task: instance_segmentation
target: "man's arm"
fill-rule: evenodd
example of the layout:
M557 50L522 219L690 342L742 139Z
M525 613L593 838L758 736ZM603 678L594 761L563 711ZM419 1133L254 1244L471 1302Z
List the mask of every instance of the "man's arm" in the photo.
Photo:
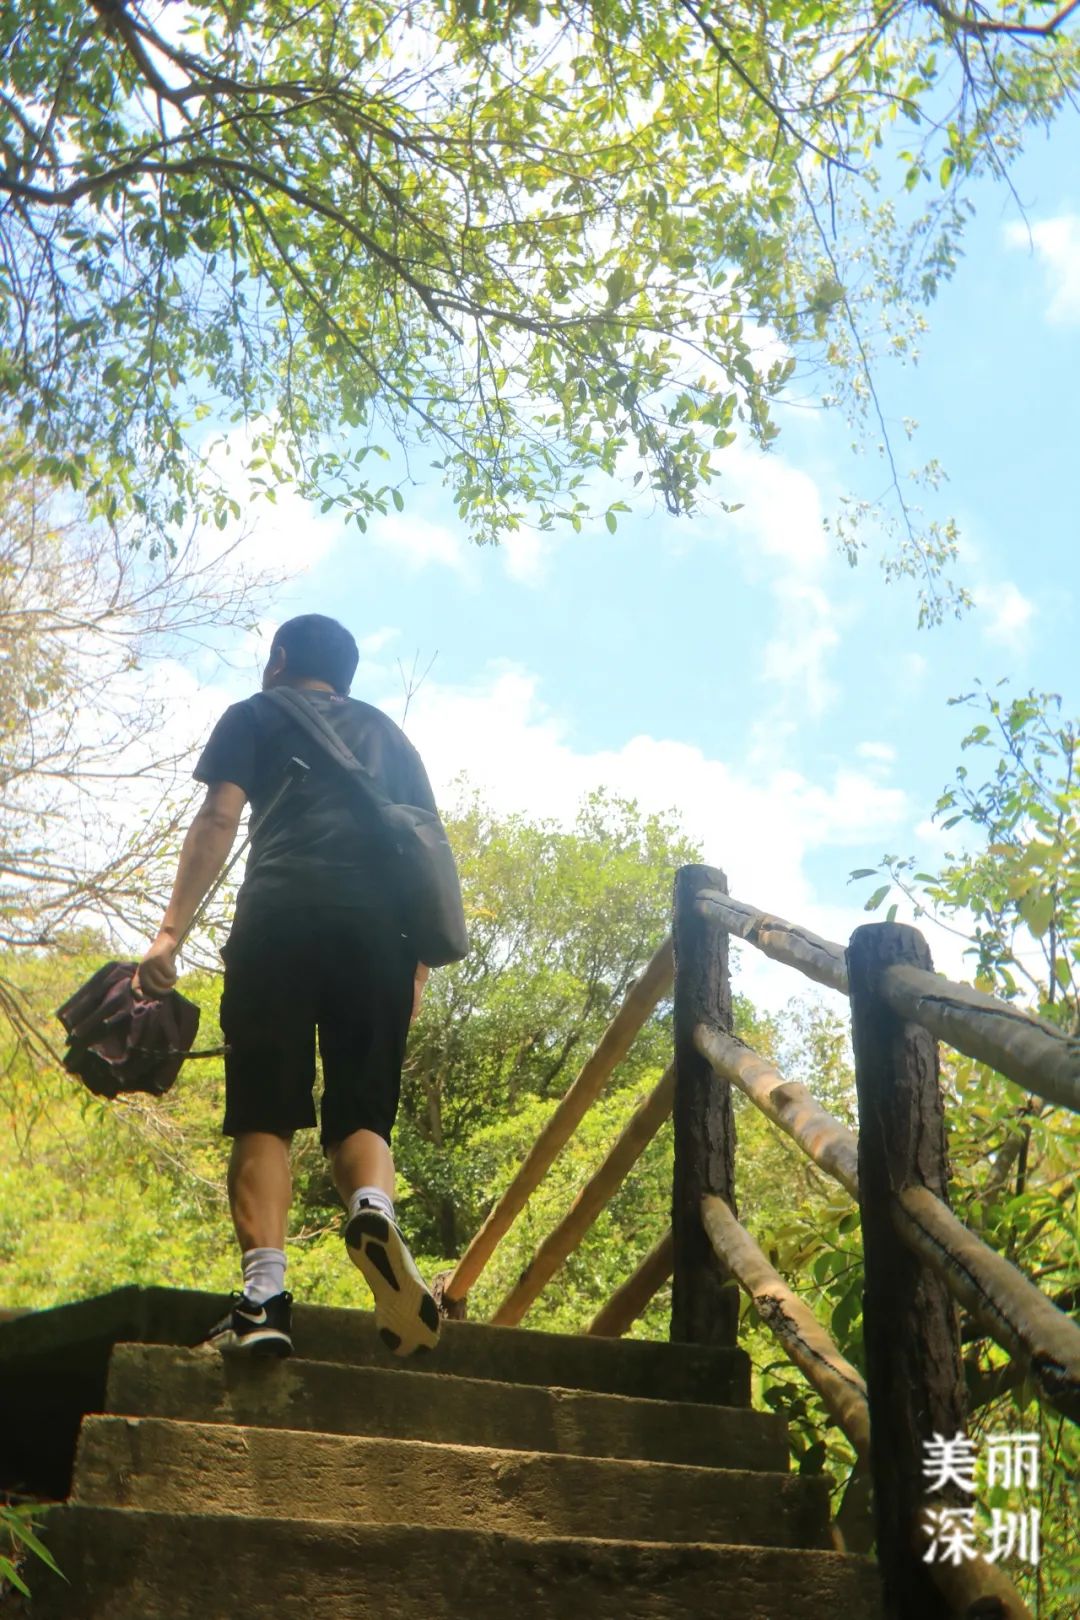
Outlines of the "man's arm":
M176 980L175 957L178 943L231 851L247 797L244 789L231 782L219 782L208 787L206 796L185 837L170 900L157 935L138 967L135 987L148 996L163 996L172 989Z

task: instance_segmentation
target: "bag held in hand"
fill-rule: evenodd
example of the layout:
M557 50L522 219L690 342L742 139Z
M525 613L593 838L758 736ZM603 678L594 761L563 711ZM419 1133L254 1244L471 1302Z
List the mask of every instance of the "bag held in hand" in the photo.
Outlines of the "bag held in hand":
M93 1094L110 1100L122 1093L146 1093L160 1097L171 1087L196 1037L200 1019L200 1008L174 989L162 998L136 997L132 983L137 963L112 961L104 965L56 1011L69 1039L63 1060L66 1071L82 1080Z
M434 968L462 959L468 954L469 944L455 859L438 815L422 807L393 802L316 708L295 688L277 685L262 694L290 716L330 755L345 773L357 801L369 812L374 809L393 863L393 883L400 902L403 927L420 961Z
M134 978L138 964L112 961L102 967L66 1001L56 1014L68 1035L63 1068L81 1080L94 1094L111 1100L121 1094L146 1093L159 1098L173 1085L182 1063L190 1057L215 1056L228 1049L213 1048L201 1053L191 1052L201 1019L199 1007L174 989L161 998L135 993ZM291 757L280 785L206 895L176 945L182 945L259 827L267 822L294 782L302 779L310 769L302 759Z

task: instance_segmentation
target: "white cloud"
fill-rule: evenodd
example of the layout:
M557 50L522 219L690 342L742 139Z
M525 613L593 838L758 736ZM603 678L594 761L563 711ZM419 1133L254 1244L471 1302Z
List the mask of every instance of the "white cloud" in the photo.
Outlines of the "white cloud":
M444 566L463 574L467 572L470 560L465 540L446 526L414 512L393 512L378 517L369 524L368 535L375 544L394 553L395 557L415 572L431 564Z
M897 756L897 751L893 745L876 741L867 741L858 745L856 751L859 757L877 765L886 766L893 764Z
M1026 641L1030 623L1036 611L1034 603L1010 580L996 585L984 585L976 587L973 593L976 606L986 615L982 631L986 637L1014 649L1021 647Z
M835 685L826 676L828 658L840 642L832 602L824 590L801 579L782 579L773 588L780 609L774 632L763 652L762 672L765 679L783 689L787 700L814 717L819 717L828 707L836 692Z
M584 794L599 785L638 802L644 811L676 810L687 833L700 843L706 860L726 870L732 894L841 941L865 918L856 902L820 902L804 869L808 854L826 847L851 847L854 865L866 850L904 822L908 806L904 792L885 785L859 764L845 764L817 783L774 762L736 767L689 744L638 733L618 747L582 754L569 745L569 721L543 704L536 675L509 662L492 665L485 680L462 688L426 683L410 708L407 730L425 761L441 804L452 803L451 783L463 771L494 809L570 823ZM804 987L798 978L744 951L740 988L774 1006Z
M917 823L913 831L914 838L929 847L932 856L935 860L943 855L948 847L956 848L962 841L962 835L958 835L957 829L945 830L943 821L928 817Z
M407 507L405 512L384 514L370 522L367 535L375 545L390 552L414 573L429 567L446 567L473 586L479 585L486 560L481 559L480 550L464 532ZM504 535L497 549L497 555L508 577L522 585L535 586L543 582L554 543L553 538L527 529Z
M371 659L375 658L393 640L399 636L400 632L396 627L382 627L358 640L358 648L362 656Z
M735 548L740 569L751 584L764 585L774 598L776 611L762 649L758 675L777 690L775 711L761 716L755 731L768 751L799 716L819 717L836 697L836 687L828 677L829 664L841 640L836 603L823 582L832 554L823 519L824 503L821 489L813 477L772 452L764 453L737 442L722 453L722 499L741 508L721 518L720 538ZM667 524L665 542L678 551L684 531ZM689 546L706 532L700 521L687 540Z
M1052 324L1067 325L1080 323L1080 214L1066 213L1031 224L1030 230L1023 222L1013 222L1006 229L1006 241L1008 245L1033 251L1042 266L1049 296L1045 314Z
M724 498L744 506L731 520L735 528L747 536L748 543L769 558L776 558L800 575L816 574L828 559L829 547L823 523L823 508L820 490L812 477L775 454L752 451L737 444L723 452Z
M506 572L510 578L522 584L539 585L546 576L553 546L551 538L534 531L521 530L506 534L499 544Z
M266 423L237 427L208 446L206 456L209 472L218 478L241 508L241 516L219 530L211 523L200 528L198 542L199 555L207 560L232 552L229 561L235 565L252 564L260 570L292 577L308 571L326 557L345 535L340 517L322 515L288 483L273 488L273 499L253 493L247 465L255 453L254 436ZM268 468L263 466L256 475L268 478Z

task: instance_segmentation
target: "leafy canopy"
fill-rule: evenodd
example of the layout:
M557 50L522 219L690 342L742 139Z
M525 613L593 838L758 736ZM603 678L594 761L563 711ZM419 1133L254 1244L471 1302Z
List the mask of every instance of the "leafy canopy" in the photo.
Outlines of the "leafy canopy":
M188 0L29 0L0 14L0 418L26 436L14 469L70 479L108 516L132 508L166 533L194 505L224 525L236 498L206 459L211 425L246 423L250 480L269 494L284 479L359 522L403 497L370 470L391 441L433 458L477 540L492 540L524 523L583 522L588 475L631 464L672 514L693 511L737 430L764 446L777 434L773 408L801 355L834 371L833 394L875 417L867 305L884 304L887 345L906 350L908 298L927 295L954 264L964 179L986 164L1001 170L1030 121L1046 121L1077 84L1077 42L1045 6L895 3L883 6L754 0L712 9L687 0L434 0L403 6L388 0ZM903 529L894 567L933 575L951 553L951 534L918 527L891 472ZM934 186L927 211L896 209L893 194Z
M947 852L938 872L921 871L912 856L885 855L880 867L851 874L856 880L883 873L888 880L868 897L866 910L877 909L895 888L914 904L916 917L928 913L967 940L978 986L1010 999L1021 996L1039 1013L1065 1025L1073 1035L1080 1032L1080 874L1076 865L1080 834L1080 719L1062 716L1060 695L1035 692L1009 697L1002 683L949 701L973 708L982 716L966 734L961 745L980 765L960 764L934 809L944 831L959 829L969 847Z

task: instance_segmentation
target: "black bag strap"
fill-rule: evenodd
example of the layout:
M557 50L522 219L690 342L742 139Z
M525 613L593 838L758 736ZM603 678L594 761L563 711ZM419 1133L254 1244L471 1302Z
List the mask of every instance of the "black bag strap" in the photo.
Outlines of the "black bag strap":
M379 784L373 774L361 763L319 711L295 688L287 686L275 686L261 694L271 701L284 713L290 714L310 737L345 770L356 784L378 808L382 809L395 803Z

